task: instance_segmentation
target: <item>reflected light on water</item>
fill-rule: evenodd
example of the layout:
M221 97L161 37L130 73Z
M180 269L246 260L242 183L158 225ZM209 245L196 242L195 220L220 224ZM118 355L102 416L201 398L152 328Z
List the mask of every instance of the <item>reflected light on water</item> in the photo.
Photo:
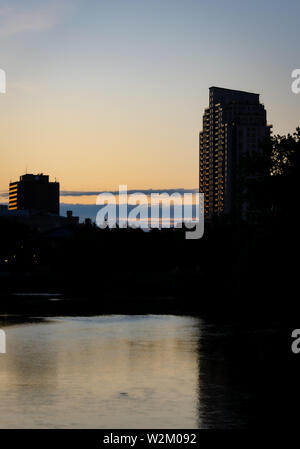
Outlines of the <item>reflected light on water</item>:
M198 346L200 331L200 320L196 318L168 316L150 316L107 316L87 318L55 318L33 323L17 323L6 327L7 339L7 354L0 358L0 428L194 428L199 426L199 374Z

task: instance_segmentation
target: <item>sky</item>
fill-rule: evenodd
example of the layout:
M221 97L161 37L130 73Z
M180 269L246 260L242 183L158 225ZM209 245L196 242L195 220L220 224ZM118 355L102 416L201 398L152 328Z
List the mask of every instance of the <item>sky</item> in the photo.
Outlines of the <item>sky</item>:
M127 184L129 189L160 189L195 188L198 184L198 134L201 129L203 109L208 106L208 88L213 85L259 93L268 113L268 122L273 125L274 134L292 132L300 123L300 96L291 92L291 72L300 66L299 43L300 0L251 0L102 0L0 0L0 69L5 70L7 79L7 93L0 95L0 194L7 191L8 183L26 172L48 174L60 182L61 190L81 192L116 190L120 184ZM95 196L63 196L62 202L95 204ZM2 196L0 202L7 199Z

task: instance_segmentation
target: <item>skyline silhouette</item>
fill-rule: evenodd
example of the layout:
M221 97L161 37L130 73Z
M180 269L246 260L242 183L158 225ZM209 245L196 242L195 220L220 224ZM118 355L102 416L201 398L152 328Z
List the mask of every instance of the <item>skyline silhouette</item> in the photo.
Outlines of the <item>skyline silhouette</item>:
M300 187L300 96L298 47L300 0L254 0L250 2L215 0L89 0L1 0L0 13L0 329L2 340L0 359L0 428L100 428L143 428L173 428L182 442L181 426L198 435L198 429L266 429L268 441L280 427L297 428L298 413L291 409L299 403L300 345L298 285L298 194ZM86 444L90 434L79 433L77 443ZM241 434L242 446L252 440Z

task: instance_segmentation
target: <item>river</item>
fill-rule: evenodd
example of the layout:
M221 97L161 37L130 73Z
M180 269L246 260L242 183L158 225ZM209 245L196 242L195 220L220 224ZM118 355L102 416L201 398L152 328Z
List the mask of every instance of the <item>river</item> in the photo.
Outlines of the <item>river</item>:
M0 354L0 428L199 428L240 428L247 427L255 414L255 405L252 382L257 383L256 366L261 357L261 342L267 342L263 347L269 347L274 331L250 330L210 324L197 317L165 315L109 315L92 317L67 317L20 319L13 317L0 318L0 327L6 332L7 354Z

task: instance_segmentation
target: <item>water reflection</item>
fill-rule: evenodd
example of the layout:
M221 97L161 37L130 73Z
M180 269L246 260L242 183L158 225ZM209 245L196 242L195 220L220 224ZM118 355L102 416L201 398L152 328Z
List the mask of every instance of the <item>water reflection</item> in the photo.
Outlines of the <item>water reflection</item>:
M299 376L299 361L295 367L295 359L289 350L289 341L284 337L290 335L289 331L270 326L266 329L255 326L231 324L211 324L195 317L161 316L115 316L109 316L31 320L8 318L0 323L7 333L7 355L0 355L0 428L239 428L282 424L292 398L296 399L294 387Z
M197 427L198 413L198 360L199 322L196 318L163 316L110 316L106 317L50 319L43 323L7 326L7 355L0 358L0 427L49 427L126 428Z
M291 341L290 337L291 331L287 325L270 323L252 324L246 321L240 324L234 323L226 324L205 324L202 328L202 335L199 346L200 359L199 382L200 401L199 416L200 428L245 428L258 427L274 429L286 426L292 428L296 421L298 415L293 413L299 402L299 390L298 386L300 371L300 358L295 357L290 348Z

